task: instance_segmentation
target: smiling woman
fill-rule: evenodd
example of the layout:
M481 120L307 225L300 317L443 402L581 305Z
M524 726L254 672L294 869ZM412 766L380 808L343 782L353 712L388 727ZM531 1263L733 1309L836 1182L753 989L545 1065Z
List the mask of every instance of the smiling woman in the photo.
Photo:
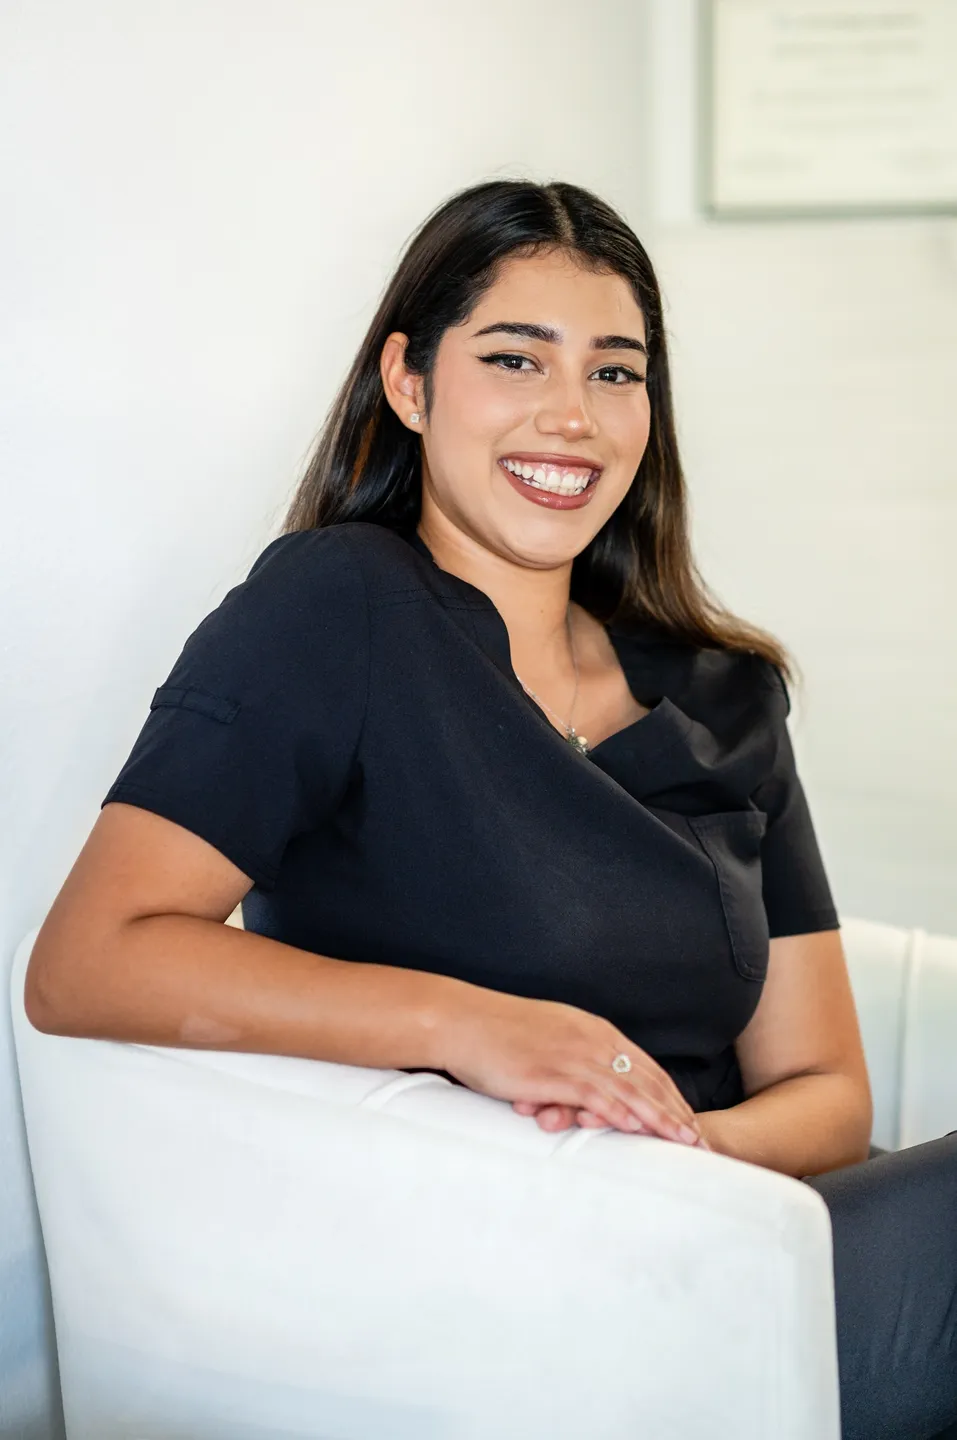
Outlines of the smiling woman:
M645 364L624 364L624 357L647 356L644 314L623 277L585 266L565 252L552 250L503 261L492 288L478 299L469 320L445 331L436 356L436 372L441 375L443 406L426 415L428 434L422 457L424 494L434 491L441 515L454 511L466 534L491 542L493 526L500 547L522 529L525 550L546 548L543 558L568 561L574 530L567 526L551 535L547 512L591 509L585 524L592 534L625 497L647 446L651 423ZM416 378L407 363L408 337L396 331L385 339L381 363L385 390L393 406L418 393ZM513 490L541 511L489 511L501 487L487 493L475 483L480 469L491 476L493 464ZM517 319L484 319L501 314L563 316L564 325ZM597 317L620 327L627 321L631 333L591 333ZM454 435L441 419L449 413L456 416ZM515 347L505 352L499 347L507 336ZM547 550L560 538L559 549L550 557Z
M604 468L602 462L580 455L573 456L520 452L501 458L499 462L517 481L516 487L521 494L524 487L530 486L552 496L573 497L590 492ZM513 335L551 345L561 344L564 338L561 331L552 326L503 321L493 323L475 332L476 337L499 333ZM595 352L609 350L634 350L647 357L644 341L630 336L605 335L592 337L588 347ZM603 365L599 373L606 382L618 387L645 383L646 376L622 365ZM510 368L515 373L525 373L520 368L524 362L534 365L530 357L519 354L493 354L479 356L483 363ZM531 496L535 501L558 508L575 508L567 504L555 507L554 501ZM624 377L618 380L607 381L608 374Z
M648 254L622 218L597 197L573 185L494 181L460 193L435 210L411 242L383 298L325 426L287 517L286 531L369 518L398 530L411 524L442 548L441 564L453 559L447 548L483 538L464 562L476 581L494 525L500 549L517 543L516 524L524 530L525 563L571 565L572 617L653 621L678 640L758 653L793 679L791 660L778 640L726 611L698 577L690 554L685 487L674 429L667 348L658 286ZM564 503L578 487L560 476L588 465L587 505ZM506 493L521 494L534 504L506 516L500 508ZM576 522L554 531L548 511L574 509ZM556 629L552 658L567 671L571 657ZM455 508L455 528L441 524L450 505ZM524 484L512 485L519 460ZM433 510L433 494L447 502Z
M954 1355L957 1242L949 1224L924 1247L881 1258L879 1292L868 1256L888 1223L890 1196L920 1186L925 1212L953 1206L957 1155L948 1139L866 1165L872 1113L868 1079L834 903L787 729L792 668L781 642L724 609L699 576L690 551L686 490L676 442L660 293L648 255L624 220L599 198L574 185L495 180L455 195L426 220L403 256L319 437L281 533L186 641L34 946L25 998L34 1024L60 1033L275 1053L437 1073L508 1103L544 1130L595 1124L706 1148L813 1182L834 1214L844 1438L921 1434L957 1417L957 1375L952 1367L894 1369L898 1315L928 1316L907 1346L923 1363L932 1340ZM244 929L221 924L242 900ZM898 1428L873 1425L882 1404Z

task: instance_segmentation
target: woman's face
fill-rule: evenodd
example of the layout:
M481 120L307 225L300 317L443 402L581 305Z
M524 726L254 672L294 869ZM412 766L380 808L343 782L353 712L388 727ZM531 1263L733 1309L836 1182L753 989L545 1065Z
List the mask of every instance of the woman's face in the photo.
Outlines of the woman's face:
M423 519L428 523L428 507L436 504L448 520L487 547L520 561L547 566L570 562L599 531L627 493L649 440L650 418L643 316L626 281L616 274L592 273L562 251L504 262L496 283L485 293L467 322L444 333L434 365L433 409L427 423L420 423L423 440Z

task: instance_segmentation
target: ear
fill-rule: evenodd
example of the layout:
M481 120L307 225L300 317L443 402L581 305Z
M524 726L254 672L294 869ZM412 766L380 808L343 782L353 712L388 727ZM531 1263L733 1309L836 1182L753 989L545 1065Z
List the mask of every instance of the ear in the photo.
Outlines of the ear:
M380 372L386 399L401 421L412 430L419 431L424 427L424 378L406 369L405 358L408 337L400 332L392 332L384 343L380 359Z

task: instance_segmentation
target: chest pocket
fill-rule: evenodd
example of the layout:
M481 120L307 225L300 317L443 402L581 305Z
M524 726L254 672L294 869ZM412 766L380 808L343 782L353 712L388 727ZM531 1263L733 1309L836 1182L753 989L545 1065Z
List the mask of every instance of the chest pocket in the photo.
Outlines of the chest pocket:
M736 967L741 977L762 982L766 977L769 958L769 927L762 894L761 842L767 826L767 815L758 809L688 816L688 822L714 867Z

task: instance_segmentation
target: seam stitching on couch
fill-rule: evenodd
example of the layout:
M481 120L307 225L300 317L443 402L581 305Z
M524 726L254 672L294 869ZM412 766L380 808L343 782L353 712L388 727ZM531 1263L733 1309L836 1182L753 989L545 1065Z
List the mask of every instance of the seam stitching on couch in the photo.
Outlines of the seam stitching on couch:
M410 1088L417 1088L436 1079L442 1080L445 1085L451 1087L451 1082L427 1073L417 1072L410 1075L403 1075L387 1081L378 1086L356 1104L358 1108L378 1109L397 1095Z

